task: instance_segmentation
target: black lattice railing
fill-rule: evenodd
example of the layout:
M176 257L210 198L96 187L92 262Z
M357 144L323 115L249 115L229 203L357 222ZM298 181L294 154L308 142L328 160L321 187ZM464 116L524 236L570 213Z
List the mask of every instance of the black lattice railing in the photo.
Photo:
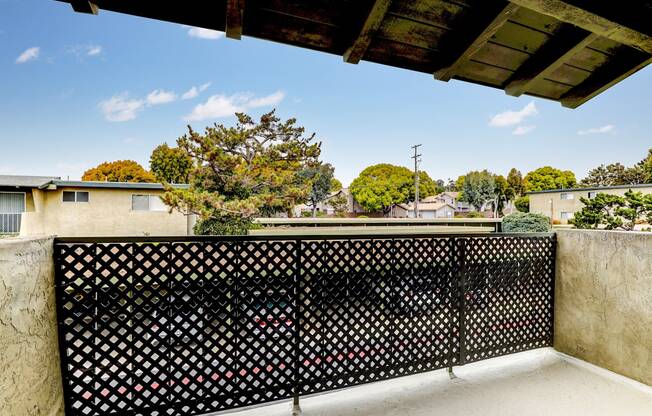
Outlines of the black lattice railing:
M262 403L457 365L552 344L555 240L551 234L495 235L304 237L203 237L181 238L63 239L55 240L59 333L67 415L194 415Z

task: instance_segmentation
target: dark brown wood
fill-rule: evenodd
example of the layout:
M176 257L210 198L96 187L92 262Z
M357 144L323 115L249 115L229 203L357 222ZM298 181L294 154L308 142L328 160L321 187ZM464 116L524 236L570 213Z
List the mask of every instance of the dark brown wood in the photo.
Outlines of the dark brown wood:
M89 1L79 0L74 0L70 2L74 11L81 13L97 15L99 12L99 7L94 3Z
M246 0L226 0L226 20L225 29L226 37L228 38L240 40L242 36L243 24L244 2Z
M652 54L652 6L648 0L622 0L618 1L594 0L509 0L514 3L542 14L554 17L560 21L570 23L602 36Z
M375 0L369 13L363 25L361 30L350 48L345 52L343 57L345 62L349 63L356 64L362 59L373 37L379 28L388 10L392 0Z
M652 62L652 56L627 47L623 47L627 49L618 55L614 60L595 71L592 76L588 78L582 83L569 91L560 98L561 103L564 107L571 108L575 108L648 65Z
M449 81L464 64L489 41L489 40L507 21L518 9L516 5L509 3L506 7L502 8L496 16L485 26L471 42L465 45L461 45L459 52L454 54L455 58L448 64L444 67L435 72L434 77L439 80L444 81Z
M519 68L509 81L505 87L505 91L508 95L519 96L528 91L528 90L537 79L544 78L553 72L572 57L584 49L599 36L571 25L566 25L558 33L535 54Z

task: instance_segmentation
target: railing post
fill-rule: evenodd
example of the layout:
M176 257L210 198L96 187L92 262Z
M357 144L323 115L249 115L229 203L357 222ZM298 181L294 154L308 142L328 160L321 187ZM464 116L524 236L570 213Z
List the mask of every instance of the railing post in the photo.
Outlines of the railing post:
M459 355L458 365L465 365L466 347L466 278L466 270L465 266L466 248L466 242L465 238L459 238L457 241L458 267L458 272L459 302Z
M292 416L298 416L301 414L301 410L299 402L299 397L301 388L300 379L300 342L301 338L300 334L301 328L301 283L301 265L302 261L301 248L301 240L295 240L295 271L294 275L295 285L295 317L294 321L295 343L295 358L294 362L295 366L294 372L295 372L293 403L292 408Z

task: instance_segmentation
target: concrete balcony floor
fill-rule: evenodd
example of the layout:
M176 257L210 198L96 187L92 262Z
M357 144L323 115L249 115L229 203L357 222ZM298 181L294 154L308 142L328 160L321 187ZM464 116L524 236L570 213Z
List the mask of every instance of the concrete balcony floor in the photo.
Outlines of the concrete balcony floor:
M587 363L560 354L551 349L540 349L455 368L457 379L450 380L446 370L442 370L360 386L301 399L302 416L433 416L437 415L456 416L608 416L652 416L652 388ZM233 416L289 416L291 412L288 402L284 402L233 412Z

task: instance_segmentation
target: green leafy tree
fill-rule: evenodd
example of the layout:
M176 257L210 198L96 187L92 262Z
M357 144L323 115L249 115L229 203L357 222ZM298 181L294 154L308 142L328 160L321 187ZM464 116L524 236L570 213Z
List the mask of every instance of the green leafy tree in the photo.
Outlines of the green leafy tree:
M147 183L156 182L155 176L150 172L146 170L139 164L132 160L120 160L111 162L105 162L84 172L82 177L82 181L122 182L134 182Z
M455 183L454 187L454 191L461 192L463 192L464 184L465 180L465 176L464 175L460 175L454 183Z
M508 200L513 200L518 197L522 195L524 190L523 183L523 178L521 172L515 168L512 168L509 172L507 176L507 180L508 186L505 192L505 196L506 196Z
M461 200L467 202L479 210L481 210L489 203L494 202L497 195L496 180L496 176L486 170L481 171L473 171L466 174L463 179L462 198Z
M508 199L509 185L508 181L501 175L494 175L495 189L495 200L493 203L496 217L501 216L504 208L505 203Z
M637 164L637 167L639 167L643 173L645 183L652 183L652 148L650 148L647 157Z
M625 193L624 197L616 195L602 193L598 193L594 198L590 199L582 197L580 200L585 205L581 210L575 213L574 217L570 222L578 228L597 228L603 224L605 229L620 229L629 231L633 230L638 221L645 219L649 222L652 222L652 194L645 195L640 192L634 192L630 190Z
M159 182L167 183L184 184L189 182L189 176L192 169L192 159L183 149L176 147L170 147L165 143L156 147L153 151L150 157L150 169Z
M258 123L244 113L236 113L237 122L235 126L214 125L201 134L188 127L189 132L178 139L177 144L194 160L189 189L179 189L167 187L164 199L168 205L183 212L192 212L201 217L195 231L202 233L244 234L252 225L254 215L272 215L279 212L289 213L296 204L307 200L312 184L301 175L304 170L319 163L320 143L315 142L315 135L304 136L304 128L296 125L296 120L292 118L282 122L272 111L261 116Z
M345 217L347 213L348 203L347 199L344 195L340 195L335 196L331 197L328 201L329 205L333 208L337 217Z
M644 183L646 178L645 172L642 166L638 165L628 168L619 163L613 163L608 165L601 165L589 171L586 177L580 182L580 186L588 187L591 186L607 186L628 185Z
M330 195L334 178L334 167L327 163L311 166L310 166L300 172L300 177L311 184L307 200L307 205L311 207L311 213L312 217L316 217L317 210L317 205L326 199Z
M415 195L414 180L414 173L405 167L388 164L379 164L365 168L351 184L349 190L358 203L367 211L380 211L387 212L393 204L402 203L413 200ZM436 185L426 172L419 172L420 184L419 189L420 198L435 194Z
M529 212L529 198L528 194L523 196L519 197L515 200L514 204L518 211L523 212Z
M340 180L333 178L331 181L330 192L333 193L343 189L343 186Z
M524 178L523 183L525 192L534 192L546 190L573 188L577 182L574 173L571 171L563 171L549 166L545 166L528 173Z

